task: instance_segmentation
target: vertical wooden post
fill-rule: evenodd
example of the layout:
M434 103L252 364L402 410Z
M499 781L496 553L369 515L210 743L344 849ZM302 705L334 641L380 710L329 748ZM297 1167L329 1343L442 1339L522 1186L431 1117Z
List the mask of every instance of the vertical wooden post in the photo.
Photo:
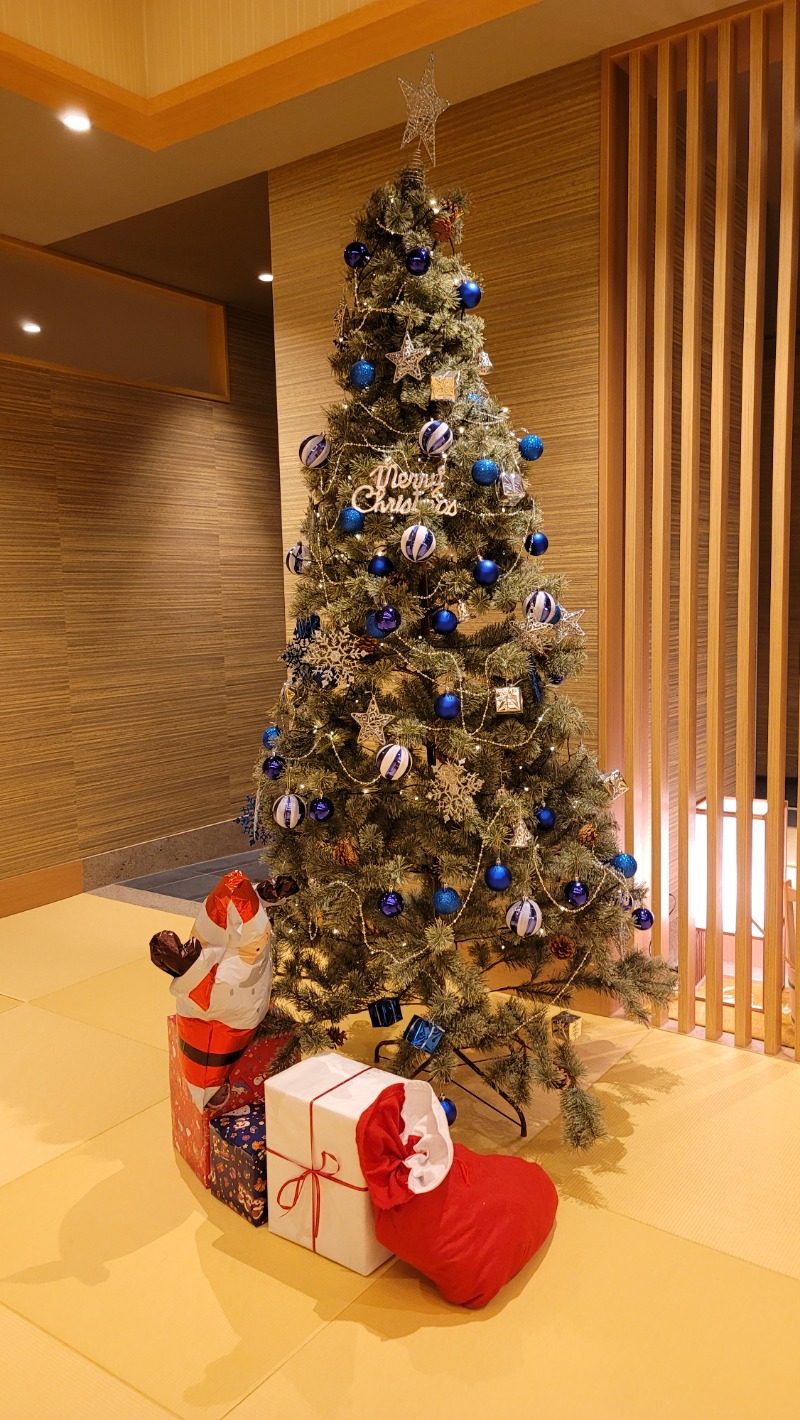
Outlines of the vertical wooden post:
M723 1030L723 911L722 878L725 741L725 711L727 548L731 356L733 332L734 205L736 177L736 31L730 19L720 24L717 33L717 125L711 402L708 609L707 748L707 898L706 952L706 1038L718 1039Z
M683 309L679 616L678 695L678 915L679 982L678 1019L680 1031L690 1032L695 1026L696 940L694 916L696 785L697 685L697 604L700 447L703 264L705 38L699 31L691 31L687 38L687 116Z
M798 27L797 0L784 0L782 15L782 81L781 182L773 453L768 740L767 795L767 857L764 941L764 1049L767 1054L777 1054L781 1046L781 999L783 980L783 891L785 855L785 811L789 569L792 456L799 221L798 160L800 136L800 106L798 102Z
M618 629L618 608L624 604L623 517L624 490L625 252L626 207L624 173L626 147L624 78L617 64L604 53L601 65L600 281L600 350L599 375L600 434L599 449L599 554L600 582L598 592L599 632L598 739L600 763L606 770L623 766L623 664L621 640Z
M624 699L625 743L625 775L630 789L625 801L625 839L628 852L640 852L648 831L648 679L642 657L648 642L646 569L647 565L647 364L646 359L648 272L648 100L645 55L639 50L630 55L629 90L626 377Z
M735 951L735 1045L746 1048L752 1040L752 803L755 787L755 729L758 611L760 469L764 320L764 274L766 241L768 33L764 10L755 10L749 17L750 74L749 78L748 175L742 370L742 402L738 580L736 725L736 776L737 908Z
M669 956L670 788L669 772L670 610L670 568L672 497L672 459L675 218L676 119L676 52L667 39L658 46L657 69L656 187L653 340L653 425L651 670L651 905L655 920L652 935L652 950L654 955Z

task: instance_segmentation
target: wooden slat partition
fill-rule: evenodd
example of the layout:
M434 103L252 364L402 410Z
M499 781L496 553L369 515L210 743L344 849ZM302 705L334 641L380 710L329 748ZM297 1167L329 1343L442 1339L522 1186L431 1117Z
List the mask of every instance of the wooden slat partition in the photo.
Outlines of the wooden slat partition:
M798 23L797 0L785 0L783 11L782 116L781 135L781 185L773 441L771 587L770 624L767 798L768 802L766 897L764 936L764 1046L766 1054L777 1054L781 1045L781 998L783 982L783 913L785 842L786 725L790 534L795 356L797 313L798 221L800 193L798 179L798 132L800 128L800 108L798 102Z
M675 214L676 122L676 50L668 39L659 45L657 56L657 107L653 348L653 407L651 680L651 905L654 915L652 949L655 955L669 956L670 842L669 707L670 687L669 660L662 650L670 641L670 567L672 506Z
M649 701L647 676L642 672L641 651L647 636L646 584L647 572L646 498L648 441L647 436L648 400L646 355L648 284L648 87L645 55L637 53L631 57L629 75L627 289L625 492L625 576L626 592L624 680L625 774L630 789L625 801L625 841L629 852L644 842L649 814L648 755L648 723Z
M705 961L706 989L706 1037L715 1040L722 1034L723 950L723 812L725 757L725 696L727 560L727 519L730 447L730 393L733 332L734 208L736 173L736 32L730 19L719 27L717 41L717 139L711 400L707 676L707 912Z
M767 160L767 97L768 47L765 12L761 9L751 14L749 29L749 84L747 226L744 305L738 586L736 740L737 913L735 943L735 1044L744 1047L752 1041L752 851L751 806L755 776L755 727L757 658L760 450L764 324L764 279L766 232Z
M604 111L603 144L625 123L628 162L604 153L605 261L601 268L601 337L608 368L601 383L601 503L612 526L614 497L624 524L624 668L620 677L626 773L632 790L625 807L626 845L649 870L653 923L651 951L678 964L677 1004L669 1012L683 1033L702 1029L709 1040L728 1038L743 1048L762 1037L766 1053L800 1049L785 980L788 776L795 773L800 547L791 524L796 399L800 225L800 0L752 0L610 50L604 58L604 104L615 95L614 127ZM625 417L623 488L609 458L613 433ZM753 835L766 767L766 850ZM600 712L612 714L620 689L600 684ZM616 548L601 542L601 578L614 573ZM610 253L625 251L624 284ZM696 833L698 822L707 830L707 856ZM764 870L763 968L760 903ZM612 335L625 329L624 356ZM600 744L610 742L611 731L600 723ZM736 842L729 838L734 794ZM627 108L618 112L627 80ZM768 194L777 220L768 222Z
M678 926L679 1028L687 1032L695 1026L696 940L694 909L697 724L697 610L702 328L703 302L703 241L705 37L695 30L687 39L686 181L685 194L681 435L679 654L678 659L678 892L681 903Z

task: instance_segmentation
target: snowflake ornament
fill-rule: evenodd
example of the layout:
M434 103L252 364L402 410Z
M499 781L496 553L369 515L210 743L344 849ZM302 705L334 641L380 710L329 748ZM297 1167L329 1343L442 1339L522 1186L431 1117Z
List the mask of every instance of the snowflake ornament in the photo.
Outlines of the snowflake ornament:
M349 686L353 684L361 661L367 653L347 629L333 627L330 631L319 632L313 636L303 654L304 662L316 672L315 678L322 687Z
M473 805L472 796L480 791L484 782L480 777L464 768L464 760L457 762L443 762L436 765L433 770L434 785L427 796L441 812L445 822L454 821L462 824Z

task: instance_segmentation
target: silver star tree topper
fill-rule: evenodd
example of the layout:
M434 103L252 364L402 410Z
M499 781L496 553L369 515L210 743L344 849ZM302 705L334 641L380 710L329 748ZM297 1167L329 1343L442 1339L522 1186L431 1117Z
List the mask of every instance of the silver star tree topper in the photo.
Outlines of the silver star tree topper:
M436 91L434 74L435 60L432 53L418 86L413 86L400 77L399 81L408 107L408 118L401 146L405 146L417 139L419 143L424 145L429 156L431 164L435 166L435 128L439 117L449 105L449 101L442 98Z

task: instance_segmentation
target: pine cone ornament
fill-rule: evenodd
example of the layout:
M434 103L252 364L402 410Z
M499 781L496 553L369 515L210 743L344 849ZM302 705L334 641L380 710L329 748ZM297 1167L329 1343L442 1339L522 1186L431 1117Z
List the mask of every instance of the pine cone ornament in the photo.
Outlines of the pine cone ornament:
M592 849L596 844L598 837L598 831L595 825L591 823L586 823L578 830L577 837L579 843L586 848Z
M455 230L461 214L460 209L455 203L441 209L434 219L432 226L433 235L437 241L449 241L453 244Z
M340 840L335 846L333 850L333 858L340 866L347 867L355 866L359 860L359 856L357 851L353 844L347 840Z
M354 645L356 650L366 657L375 654L378 648L377 642L374 638L366 636L362 636L355 639Z
M574 954L575 946L573 939L560 933L552 938L550 944L550 952L554 959L561 961L567 961L571 959Z
M334 1048L339 1048L345 1044L347 1037L346 1032L340 1028L335 1026L328 1027L327 1035Z

